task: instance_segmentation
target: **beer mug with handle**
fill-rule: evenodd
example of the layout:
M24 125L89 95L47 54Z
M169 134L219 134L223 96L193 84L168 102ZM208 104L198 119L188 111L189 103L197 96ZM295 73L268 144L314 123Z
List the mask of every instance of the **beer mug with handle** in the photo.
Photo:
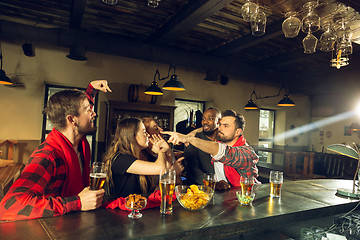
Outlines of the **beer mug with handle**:
M97 190L102 189L103 186L105 182L106 176L106 170L105 163L103 162L93 162L92 166L90 170L90 190Z

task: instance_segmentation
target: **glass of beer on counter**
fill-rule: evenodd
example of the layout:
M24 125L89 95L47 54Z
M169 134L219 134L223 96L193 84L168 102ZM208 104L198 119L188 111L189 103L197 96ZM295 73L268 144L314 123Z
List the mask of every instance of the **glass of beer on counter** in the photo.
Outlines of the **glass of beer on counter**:
M275 197L277 198L281 197L281 189L283 182L283 172L277 171L270 171L270 179L269 177L270 185L270 195L271 197Z
M173 211L172 204L172 200L174 192L176 179L176 174L175 170L168 169L164 169L160 171L159 181L161 196L160 214L171 214Z
M208 186L214 189L215 189L215 184L216 182L215 177L215 173L204 173L203 182L205 186Z
M90 172L90 190L97 190L102 189L103 186L106 178L106 174L105 163L103 162L93 162Z

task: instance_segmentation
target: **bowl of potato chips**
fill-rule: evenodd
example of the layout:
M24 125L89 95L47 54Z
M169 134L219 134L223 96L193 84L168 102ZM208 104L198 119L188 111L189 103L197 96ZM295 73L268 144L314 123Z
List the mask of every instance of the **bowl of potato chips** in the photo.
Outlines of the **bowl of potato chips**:
M212 198L214 193L214 189L208 186L202 185L177 185L175 188L175 192L177 199L181 206L187 210L194 211L200 210L206 207Z

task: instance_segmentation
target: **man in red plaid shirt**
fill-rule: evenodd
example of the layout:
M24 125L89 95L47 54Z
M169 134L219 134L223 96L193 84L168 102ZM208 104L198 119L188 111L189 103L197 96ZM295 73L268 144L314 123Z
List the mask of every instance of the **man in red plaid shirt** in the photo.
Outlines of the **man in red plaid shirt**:
M217 178L217 182L226 182L233 186L240 186L240 176L254 177L254 178L258 177L258 170L256 166L259 159L252 147L247 144L243 135L243 131L245 126L245 118L232 110L227 110L222 113L222 117L219 125L217 138L218 142L209 141L198 138L190 134L185 135L175 132L166 131L161 133L171 135L168 141L174 144L191 144L203 151L211 154Z
M13 184L0 203L0 220L21 220L62 215L74 211L87 211L97 208L101 205L104 193L103 189L95 191L89 190L90 157L90 148L85 136L87 134L96 131L94 124L96 114L93 110L93 99L98 89L104 92L111 91L106 80L97 80L90 83L85 93L78 90L66 90L53 94L50 98L45 110L48 117L55 127L50 133L46 139L32 154L29 159L28 163L19 177Z

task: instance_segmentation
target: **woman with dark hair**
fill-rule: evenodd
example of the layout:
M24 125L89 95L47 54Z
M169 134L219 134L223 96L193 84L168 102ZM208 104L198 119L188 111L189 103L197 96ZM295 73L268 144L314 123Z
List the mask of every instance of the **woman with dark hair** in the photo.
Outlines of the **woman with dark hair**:
M108 167L108 173L105 188L107 194L116 197L125 197L131 194L142 194L147 195L154 191L158 184L157 177L161 169L172 168L172 160L167 153L171 151L170 147L164 139L159 134L154 134L150 139L145 126L139 118L126 118L119 122L116 130L115 135L110 147L107 152L104 159ZM158 155L151 161L145 152L149 145L149 141L151 141L152 151Z

